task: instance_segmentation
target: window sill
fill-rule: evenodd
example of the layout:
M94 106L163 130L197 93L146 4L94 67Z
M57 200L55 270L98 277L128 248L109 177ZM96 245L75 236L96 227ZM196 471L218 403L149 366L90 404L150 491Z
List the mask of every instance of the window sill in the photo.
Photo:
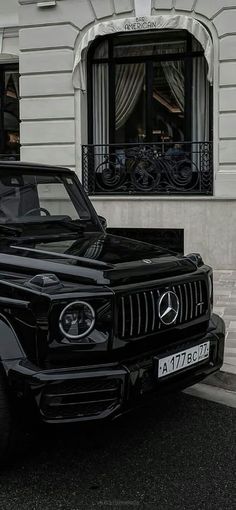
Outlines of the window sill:
M98 202L101 201L149 201L147 202L154 201L201 201L236 201L236 195L231 197L227 196L200 196L202 195L194 196L183 195L177 196L163 196L157 195L147 196L149 195L144 196L134 195L136 196L122 195L89 195L90 200Z

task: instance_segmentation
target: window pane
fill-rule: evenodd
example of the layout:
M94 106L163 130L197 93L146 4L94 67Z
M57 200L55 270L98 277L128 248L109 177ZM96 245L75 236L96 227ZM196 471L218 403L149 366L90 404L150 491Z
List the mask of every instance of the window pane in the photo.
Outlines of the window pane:
M39 206L46 209L50 214L52 216L61 215L68 216L72 219L78 219L78 214L74 206L69 197L69 194L65 188L63 183L55 183L41 184L39 183L37 187L38 190Z
M65 179L51 175L40 176L30 175L19 175L19 171L17 175L0 175L0 222L8 222L20 220L24 222L36 217L39 218L46 214L52 216L69 216L72 220L82 218L90 219L90 214L82 197L78 194L78 190L75 186L73 179L69 177ZM43 207L46 211L39 211Z
M95 51L94 54L93 58L96 59L108 58L108 42L106 39L105 41L103 40L98 46Z
M114 56L117 57L153 56L168 53L182 53L186 51L186 36L185 32L164 32L160 31L159 33L145 34L141 34L137 37L136 35L130 36L117 37L114 43Z
M155 63L153 65L153 109L152 113L153 117L153 141L180 141L184 140L184 122L185 100L184 71L184 61L166 61Z
M141 63L135 64L124 64L116 66L115 95L115 142L119 143L142 142L146 135L145 107L146 103L145 98L145 65Z
M14 156L18 155L20 151L19 124L19 75L18 71L5 71L4 76L4 83L1 85L4 87L3 106L3 115L2 150L4 154L8 154Z

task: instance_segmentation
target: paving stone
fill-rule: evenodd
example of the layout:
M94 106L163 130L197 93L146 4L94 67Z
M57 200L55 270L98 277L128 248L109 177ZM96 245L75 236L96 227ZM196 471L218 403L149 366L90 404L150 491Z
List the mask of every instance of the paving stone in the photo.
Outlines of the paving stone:
M215 285L214 291L214 295L221 296L221 297L225 296L229 296L231 295L231 291L229 290L227 290L223 288L217 288Z
M236 343L236 338L232 340L228 340L227 338L225 346L230 349L230 348L235 349Z
M236 318L236 307L225 307L224 314L227 316L232 316Z
M220 316L221 317L223 317L225 308L224 307L216 306L214 308L214 312Z
M214 271L214 311L224 319L226 328L226 336L225 353L224 364L222 370L236 373L236 271L229 271L226 270L222 271Z
M223 318L225 321L225 322L227 321L230 326L230 323L235 322L236 317L235 317L234 313L233 315L228 315L224 314ZM232 327L234 327L233 325Z
M227 336L227 340L231 340L236 342L236 333L230 332L228 332Z
M236 321L230 321L229 327L229 331L236 331Z

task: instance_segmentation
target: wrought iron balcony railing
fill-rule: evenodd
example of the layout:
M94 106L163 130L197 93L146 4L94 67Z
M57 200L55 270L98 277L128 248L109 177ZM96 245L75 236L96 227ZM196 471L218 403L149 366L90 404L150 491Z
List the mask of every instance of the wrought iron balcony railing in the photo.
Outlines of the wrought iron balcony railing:
M3 154L0 153L0 161L19 161L20 159L20 155L18 154L11 154L7 153Z
M104 194L115 195L155 194L160 195L165 194L213 195L213 169L212 142L193 142L173 143L167 143L135 144L83 145L82 154L83 186L90 195Z

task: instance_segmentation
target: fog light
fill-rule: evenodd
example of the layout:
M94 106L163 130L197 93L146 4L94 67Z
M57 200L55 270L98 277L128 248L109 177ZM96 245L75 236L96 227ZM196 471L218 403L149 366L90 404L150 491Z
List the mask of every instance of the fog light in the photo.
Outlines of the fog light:
M81 301L77 301L72 303L65 307L60 316L59 321L59 325L60 329L64 336L68 338L73 340L81 338L89 334L93 328L95 323L95 314L94 310L91 305L85 302Z

